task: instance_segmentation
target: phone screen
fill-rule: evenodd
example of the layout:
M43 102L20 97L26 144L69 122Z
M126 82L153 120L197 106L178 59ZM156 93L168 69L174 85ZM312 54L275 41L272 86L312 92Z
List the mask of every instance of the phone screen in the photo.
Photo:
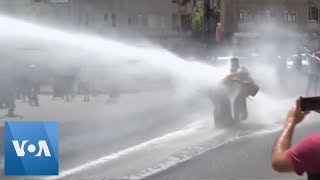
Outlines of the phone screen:
M301 101L301 110L303 111L307 111L320 110L320 97L309 97L305 98L302 98Z

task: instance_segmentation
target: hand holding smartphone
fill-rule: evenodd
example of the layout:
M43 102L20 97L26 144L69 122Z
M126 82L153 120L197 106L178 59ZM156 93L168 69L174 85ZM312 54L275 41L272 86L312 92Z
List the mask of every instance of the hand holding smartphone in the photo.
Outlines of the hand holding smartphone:
M301 105L300 103L301 109L301 111L319 111L320 109L320 97L302 97L301 100Z

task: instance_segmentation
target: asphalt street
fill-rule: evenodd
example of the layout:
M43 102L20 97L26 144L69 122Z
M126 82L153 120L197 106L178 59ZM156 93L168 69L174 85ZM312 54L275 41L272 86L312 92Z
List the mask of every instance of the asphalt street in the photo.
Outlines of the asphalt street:
M146 92L121 95L119 99L115 102L106 104L107 96L102 96L92 97L91 102L82 102L82 97L78 96L72 102L65 102L61 99L53 100L51 96L39 96L40 107L32 107L27 104L17 100L17 106L16 113L25 117L22 119L15 118L11 119L1 119L1 125L6 121L58 121L60 128L59 156L60 162L60 172L68 172L66 178L70 175L78 174L85 170L91 171L97 167L94 166L87 166L82 170L69 173L70 170L103 157L125 151L120 156L130 155L138 150L146 151L151 145L143 147L135 147L151 140L158 142L157 138L161 138L169 133L168 137L164 137L162 141L169 141L174 138L185 138L188 134L183 132L171 135L170 134L185 129L191 128L186 126L193 123L197 119L196 115L210 117L211 110L210 106L210 102L185 103L185 101L175 97L173 93L169 91L160 91L156 92ZM117 166L118 171L114 171L108 176L115 178L123 177L140 168L146 168L144 160L140 159L140 167L127 169L128 164L124 162L121 166ZM163 153L161 157L165 157L176 150L174 145L170 151ZM184 147L189 145L192 141L184 141L189 143L176 144L177 147ZM209 132L214 124L210 124L207 120ZM112 165L113 162L106 161L103 164ZM0 115L5 115L6 111L2 110ZM126 152L126 150L133 147L133 150ZM3 171L1 173L3 177Z
M60 175L50 179L66 179L127 178L134 179L151 178L160 179L169 177L178 178L183 174L187 177L203 178L216 177L229 177L219 169L232 166L239 155L243 157L240 152L247 152L246 146L242 144L239 152L237 148L229 148L232 143L245 140L247 138L275 133L279 127L287 105L292 100L281 100L282 107L274 107L279 103L262 94L257 99L249 99L249 109L256 111L250 114L249 120L236 127L229 129L215 129L212 120L212 105L206 98L185 99L177 96L172 91L154 91L121 95L117 101L106 104L107 96L92 97L91 102L83 102L82 97L78 96L70 102L65 102L61 99L53 100L51 96L40 96L40 107L32 107L18 99L16 113L24 116L24 119L1 119L2 125L5 120L26 121L58 121L60 126L59 160ZM216 167L210 167L208 163L222 162L222 158L225 163ZM270 106L269 111L258 111L265 105ZM204 173L204 169L217 174ZM10 179L22 179L25 177L12 177ZM272 139L262 143L267 145ZM9 178L3 176L3 171L1 171L2 178ZM48 177L34 177L42 179ZM215 159L210 159L211 154ZM266 119L268 113L270 119ZM2 115L7 112L1 111ZM247 143L249 147L253 144ZM192 172L188 167L192 167ZM216 149L225 149L221 151Z

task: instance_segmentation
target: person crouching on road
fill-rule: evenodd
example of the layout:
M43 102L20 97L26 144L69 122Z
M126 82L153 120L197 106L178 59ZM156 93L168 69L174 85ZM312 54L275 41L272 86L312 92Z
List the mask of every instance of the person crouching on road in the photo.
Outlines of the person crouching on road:
M213 103L214 108L213 112L215 127L220 128L228 127L229 126L234 123L232 115L232 110L231 106L230 94L232 90L233 82L231 79L233 76L238 70L240 66L239 65L239 60L236 58L232 58L230 61L230 74L225 78L223 80L220 85L213 90L211 95L211 100Z
M234 101L234 120L236 121L245 120L248 118L247 103L246 101L250 94L249 91L250 86L249 86L252 81L251 76L250 78L248 70L246 67L242 66L237 74L236 78L238 78L234 81L239 82L239 88L238 86L239 91Z
M246 120L248 118L247 103L246 101L249 96L255 97L258 92L260 88L252 79L249 74L248 70L245 66L241 66L238 72L230 74L227 78L227 81L232 82L228 84L232 86L230 86L230 95L235 94L234 101L233 100L234 121L238 122L242 120Z

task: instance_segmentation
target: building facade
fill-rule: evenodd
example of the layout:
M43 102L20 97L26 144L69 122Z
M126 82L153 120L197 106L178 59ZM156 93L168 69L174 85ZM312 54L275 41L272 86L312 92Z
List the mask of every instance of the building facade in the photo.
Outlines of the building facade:
M258 23L262 24L268 22L275 22L282 25L295 29L302 32L309 33L320 33L320 1L316 0L221 0L221 19L222 31L226 34L232 34L238 32L247 32L253 30Z
M172 30L172 13L173 9L171 0L98 0L71 0L71 14L73 22L80 27L95 29L100 32L123 31L137 32L147 34L165 34Z
M163 34L172 35L183 34L185 35L190 33L192 29L192 14L195 7L205 8L204 5L205 2L213 9L217 0L141 0L71 0L71 13L73 21L77 25L84 27L99 29L103 31L121 30L134 31L146 34Z
M195 7L196 3L196 1L186 0L172 0L172 10L173 8L172 15L172 26L175 31L178 31L187 32L191 30L191 25L193 8Z
M9 0L11 1L5 0L0 0L0 11L2 14L9 15L23 16L29 14L31 11L31 3L33 3L29 0Z
M55 23L59 24L70 23L70 7L69 0L0 0L0 10L1 14L2 14L28 20L35 21L39 21L45 23Z

